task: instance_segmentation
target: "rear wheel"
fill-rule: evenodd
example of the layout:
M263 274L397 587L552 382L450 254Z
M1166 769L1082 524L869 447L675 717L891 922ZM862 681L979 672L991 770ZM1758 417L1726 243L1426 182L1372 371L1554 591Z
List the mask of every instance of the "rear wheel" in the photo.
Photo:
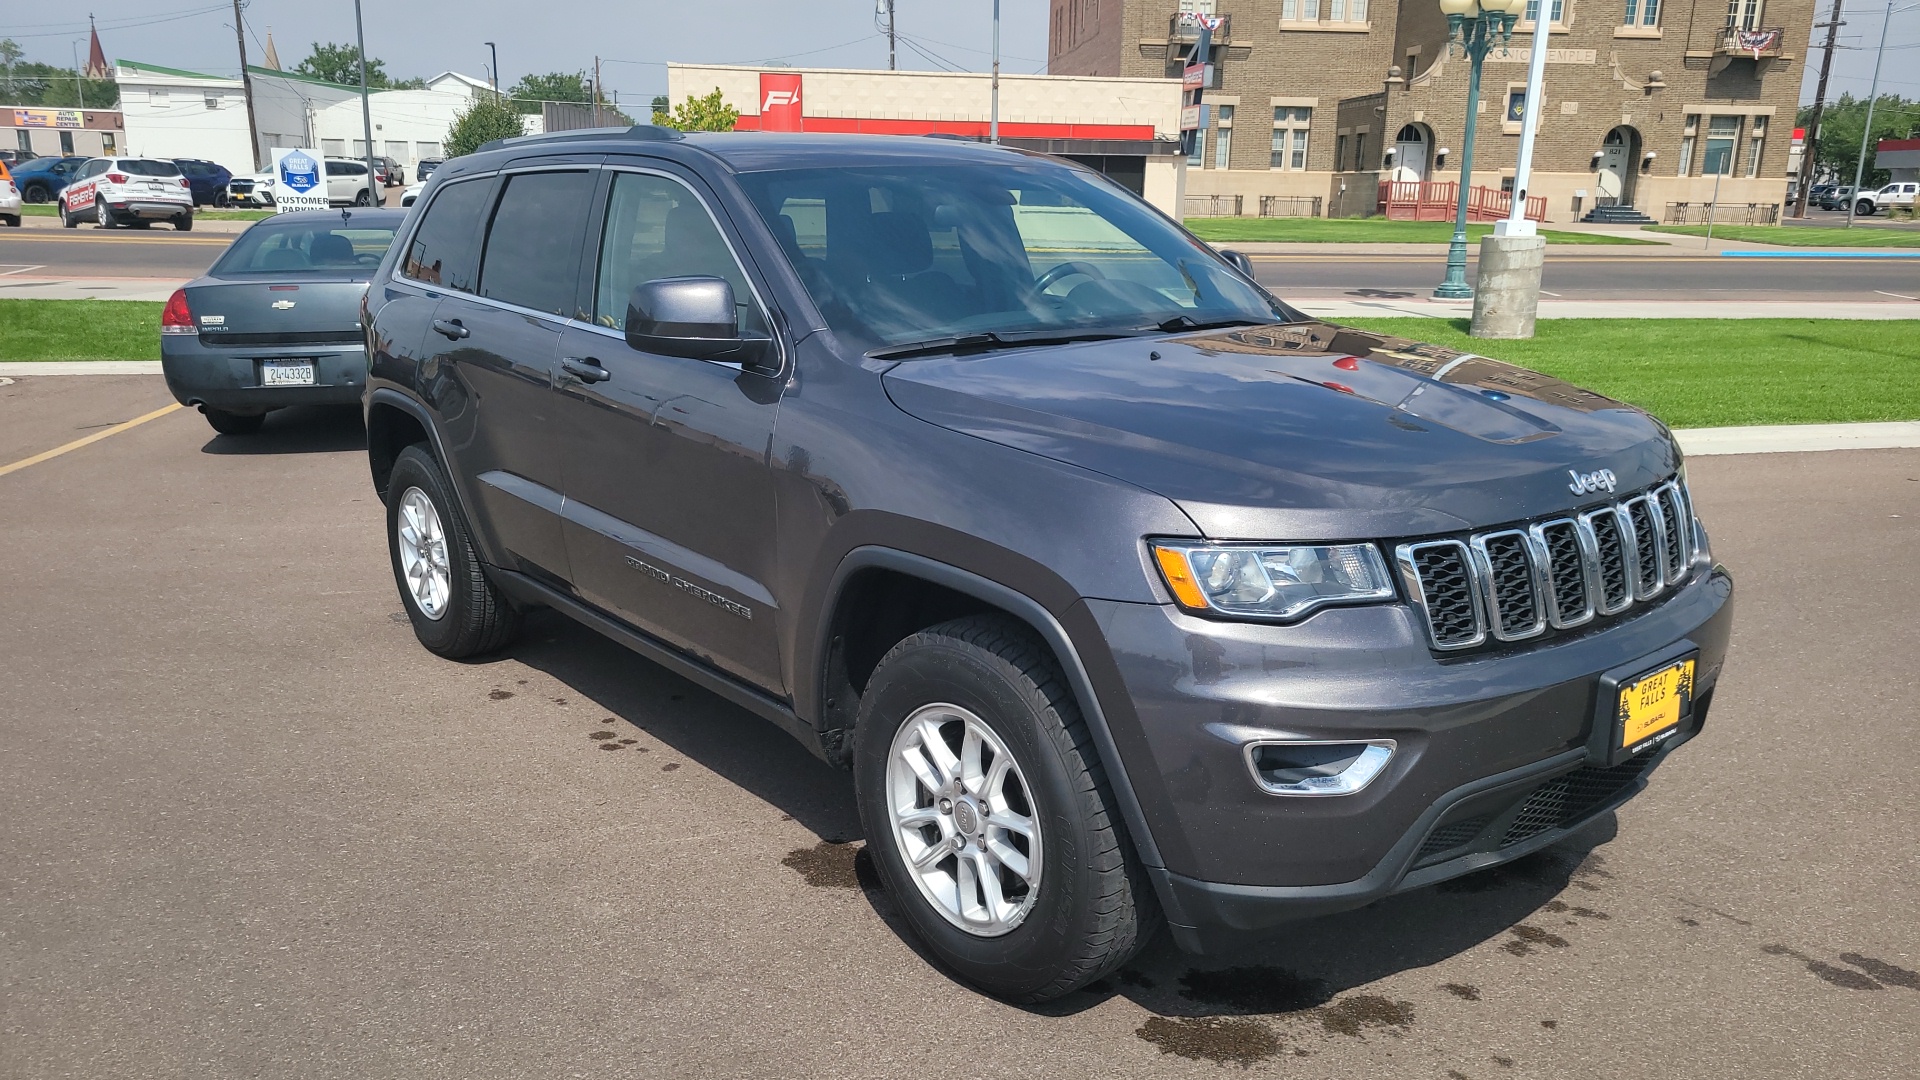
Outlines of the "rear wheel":
M1010 1001L1037 1002L1059 997L1120 967L1150 938L1158 923L1157 904L1123 833L1108 784L1076 703L1051 655L1025 626L1004 616L974 616L924 630L897 644L878 665L863 696L855 743L856 784L868 847L887 885L924 943L966 981Z
M363 189L356 195L353 206L364 207L369 206L371 201L368 189Z
M21 227L21 217L17 215L6 217L4 220L9 227L16 228Z
M1862 199L1857 201L1855 205L1855 210L1856 216L1872 216L1875 212L1875 204L1869 200Z
M419 444L399 453L387 487L388 538L395 580L417 637L426 648L440 656L457 659L499 650L510 642L518 631L520 615L487 577L468 528L451 495L451 488L438 462Z
M103 201L96 200L94 207L94 219L98 227L104 229L113 229L119 224L112 211Z
M242 436L255 434L262 428L265 413L240 413L206 407L202 406L202 411L210 425L217 433L224 435Z
M184 232L191 231L193 224L193 218L191 214L181 214L172 219L172 224L176 231Z

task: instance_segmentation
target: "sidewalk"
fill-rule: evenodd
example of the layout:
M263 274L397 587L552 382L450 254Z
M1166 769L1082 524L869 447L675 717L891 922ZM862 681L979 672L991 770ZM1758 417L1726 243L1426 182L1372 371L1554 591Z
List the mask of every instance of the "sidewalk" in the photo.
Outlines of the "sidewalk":
M237 234L243 232L256 222L240 220L212 220L196 215L192 229L192 233L210 233ZM20 227L24 229L64 229L58 216L44 217L23 214ZM169 223L155 223L144 231L166 233L175 231ZM77 230L97 230L99 226L90 223L77 226ZM137 234L143 230L129 229L113 231Z
M1836 302L1670 301L1624 300L1594 301L1541 299L1538 306L1537 319L1769 319L1920 320L1920 303L1894 300L1883 302ZM1473 311L1473 301L1438 300L1428 297L1386 300L1288 300L1293 307L1313 317L1335 321L1358 318L1414 317L1444 319L1471 319Z

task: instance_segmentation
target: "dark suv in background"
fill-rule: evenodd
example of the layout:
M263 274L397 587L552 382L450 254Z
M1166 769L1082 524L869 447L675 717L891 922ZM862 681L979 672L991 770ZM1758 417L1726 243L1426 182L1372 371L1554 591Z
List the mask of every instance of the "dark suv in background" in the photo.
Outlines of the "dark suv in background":
M1055 998L1120 966L1165 922L1183 949L1215 953L1290 919L1348 908L1538 851L1623 802L1705 721L1728 642L1732 581L1710 558L1671 433L1637 408L1480 356L1312 321L1260 289L1242 257L1218 254L1100 175L1052 158L943 139L733 133L689 136L638 128L510 140L440 167L369 287L365 319L371 369L365 401L373 482L386 503L393 571L417 637L447 658L503 648L528 608L555 608L784 728L826 760L852 768L869 849L885 885L931 952L973 984L1020 1002Z

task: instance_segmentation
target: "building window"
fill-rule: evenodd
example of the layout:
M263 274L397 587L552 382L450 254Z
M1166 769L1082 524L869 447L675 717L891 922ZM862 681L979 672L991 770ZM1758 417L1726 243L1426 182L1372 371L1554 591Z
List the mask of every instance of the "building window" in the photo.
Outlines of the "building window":
M1734 116L1710 116L1703 158L1702 175L1732 175L1733 157L1742 117Z
M1764 0L1728 0L1727 30L1752 30L1759 29L1762 16L1764 12Z
M75 152L73 136L71 131L62 130L59 134L59 140L61 152L63 156L74 156Z
M1522 22L1535 24L1538 20L1541 4L1541 0L1528 0ZM1550 19L1552 24L1559 25L1563 24L1564 6L1564 0L1552 0L1550 11Z
M1643 27L1650 28L1657 27L1660 4L1660 0L1625 0L1623 25L1627 27Z
M1762 116L1753 117L1748 149L1746 175L1751 178L1759 178L1766 132L1766 118Z
M423 160L433 160L441 158L441 147L438 141L421 141L417 143L418 157Z
M204 99L205 109L216 110L221 107L221 99L219 95L215 94L205 94Z
M322 139L322 146L323 156L331 158L344 158L346 154L346 144L344 139Z
M1231 105L1219 105L1217 109L1218 120L1215 141L1214 168L1222 170L1230 169L1232 134L1232 124L1235 108Z
M1273 110L1273 134L1270 167L1277 170L1301 171L1306 169L1308 140L1313 108L1304 106L1275 106Z
M25 128L16 128L16 148L25 155L29 155L33 153L31 138L31 132ZM23 156L23 160L29 160Z
M1515 124L1523 123L1525 119L1526 99L1525 88L1509 89L1507 105L1504 122Z
M1355 153L1354 162L1355 171L1371 171L1367 151L1367 132L1356 132L1354 138Z
M1677 164L1677 176L1690 176L1698 128L1698 115L1688 114L1685 119Z
M117 141L116 136L112 133L103 133L102 137L103 151L103 156L113 156L117 154Z
M1344 171L1347 151L1347 135L1336 135L1336 152L1334 162L1334 172ZM1278 150L1280 142L1279 137L1280 133L1276 131L1276 150ZM1275 168L1279 168L1277 152Z
M1205 157L1206 129L1203 127L1192 131L1193 142L1187 160L1188 167L1195 169L1201 168Z

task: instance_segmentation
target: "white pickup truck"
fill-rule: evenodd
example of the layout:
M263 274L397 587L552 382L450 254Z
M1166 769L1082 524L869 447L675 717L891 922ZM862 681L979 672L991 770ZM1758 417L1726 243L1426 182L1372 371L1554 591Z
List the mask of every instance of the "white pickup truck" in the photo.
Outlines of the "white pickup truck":
M1896 208L1914 209L1916 202L1916 193L1920 191L1920 184L1909 181L1891 183L1876 191L1861 192L1856 199L1854 208L1857 216L1871 216L1878 211Z

